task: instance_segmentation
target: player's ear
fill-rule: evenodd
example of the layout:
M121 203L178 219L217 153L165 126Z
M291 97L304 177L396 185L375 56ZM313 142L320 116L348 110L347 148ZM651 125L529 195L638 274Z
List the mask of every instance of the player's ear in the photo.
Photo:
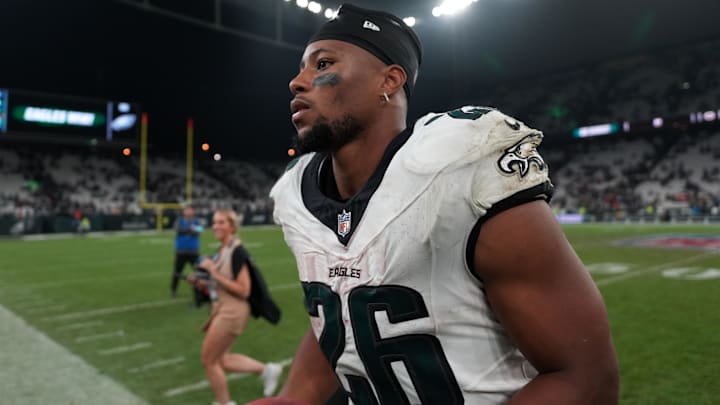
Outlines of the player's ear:
M381 90L385 92L390 96L403 89L404 85L408 79L406 74L403 68L398 65L394 64L385 67L385 73L383 85Z

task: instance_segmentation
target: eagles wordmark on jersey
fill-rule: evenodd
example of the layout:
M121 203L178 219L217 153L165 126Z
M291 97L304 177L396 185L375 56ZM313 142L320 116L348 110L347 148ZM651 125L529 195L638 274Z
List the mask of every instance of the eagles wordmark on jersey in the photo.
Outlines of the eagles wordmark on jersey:
M546 165L537 151L543 135L496 110L470 106L444 113L426 115L392 141L378 167L366 185L348 201L341 202L328 198L320 191L320 175L329 158L319 153L305 155L280 178L270 194L275 200L275 220L282 225L287 243L295 256L312 327L324 353L354 404L491 404L504 402L538 373L510 341L485 300L481 282L469 269L480 223L494 214L525 202L550 198L552 189Z

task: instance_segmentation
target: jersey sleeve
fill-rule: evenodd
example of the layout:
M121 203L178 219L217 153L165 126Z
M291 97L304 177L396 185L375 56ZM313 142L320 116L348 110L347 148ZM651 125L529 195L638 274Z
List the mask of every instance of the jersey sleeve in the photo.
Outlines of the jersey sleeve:
M245 248L241 244L234 249L231 259L231 269L233 274L233 278L236 280L244 264L249 261L249 254Z
M428 174L446 172L458 183L467 184L462 192L478 218L485 217L520 204L537 199L550 200L553 188L548 176L548 168L538 150L543 138L542 133L495 109L485 107L467 106L443 113L431 113L417 121L414 135L419 137L412 155L406 164L412 172Z
M498 111L494 111L487 116L487 122L477 128L484 132L472 134L482 139L485 147L479 148L474 159L471 189L471 203L478 216L487 218L499 212L530 201L537 200L549 201L553 192L553 186L549 179L549 170L538 150L543 138L542 133Z

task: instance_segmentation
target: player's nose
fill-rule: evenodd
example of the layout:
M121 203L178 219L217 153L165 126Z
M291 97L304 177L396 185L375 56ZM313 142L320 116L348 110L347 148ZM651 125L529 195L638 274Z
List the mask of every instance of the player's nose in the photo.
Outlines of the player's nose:
M289 82L289 86L290 92L294 95L306 91L309 87L309 81L308 76L303 69Z

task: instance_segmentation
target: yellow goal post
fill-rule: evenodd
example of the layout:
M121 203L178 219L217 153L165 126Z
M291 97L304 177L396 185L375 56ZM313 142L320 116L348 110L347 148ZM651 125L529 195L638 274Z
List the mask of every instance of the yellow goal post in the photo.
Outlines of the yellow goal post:
M167 209L180 209L192 202L193 155L194 122L192 118L187 119L186 134L186 171L185 200L183 203L175 202L148 202L146 190L147 184L147 153L148 131L148 114L143 112L141 120L140 167L139 192L140 194L140 207L144 209L155 209L156 213L156 230L161 232L163 224L163 211Z

